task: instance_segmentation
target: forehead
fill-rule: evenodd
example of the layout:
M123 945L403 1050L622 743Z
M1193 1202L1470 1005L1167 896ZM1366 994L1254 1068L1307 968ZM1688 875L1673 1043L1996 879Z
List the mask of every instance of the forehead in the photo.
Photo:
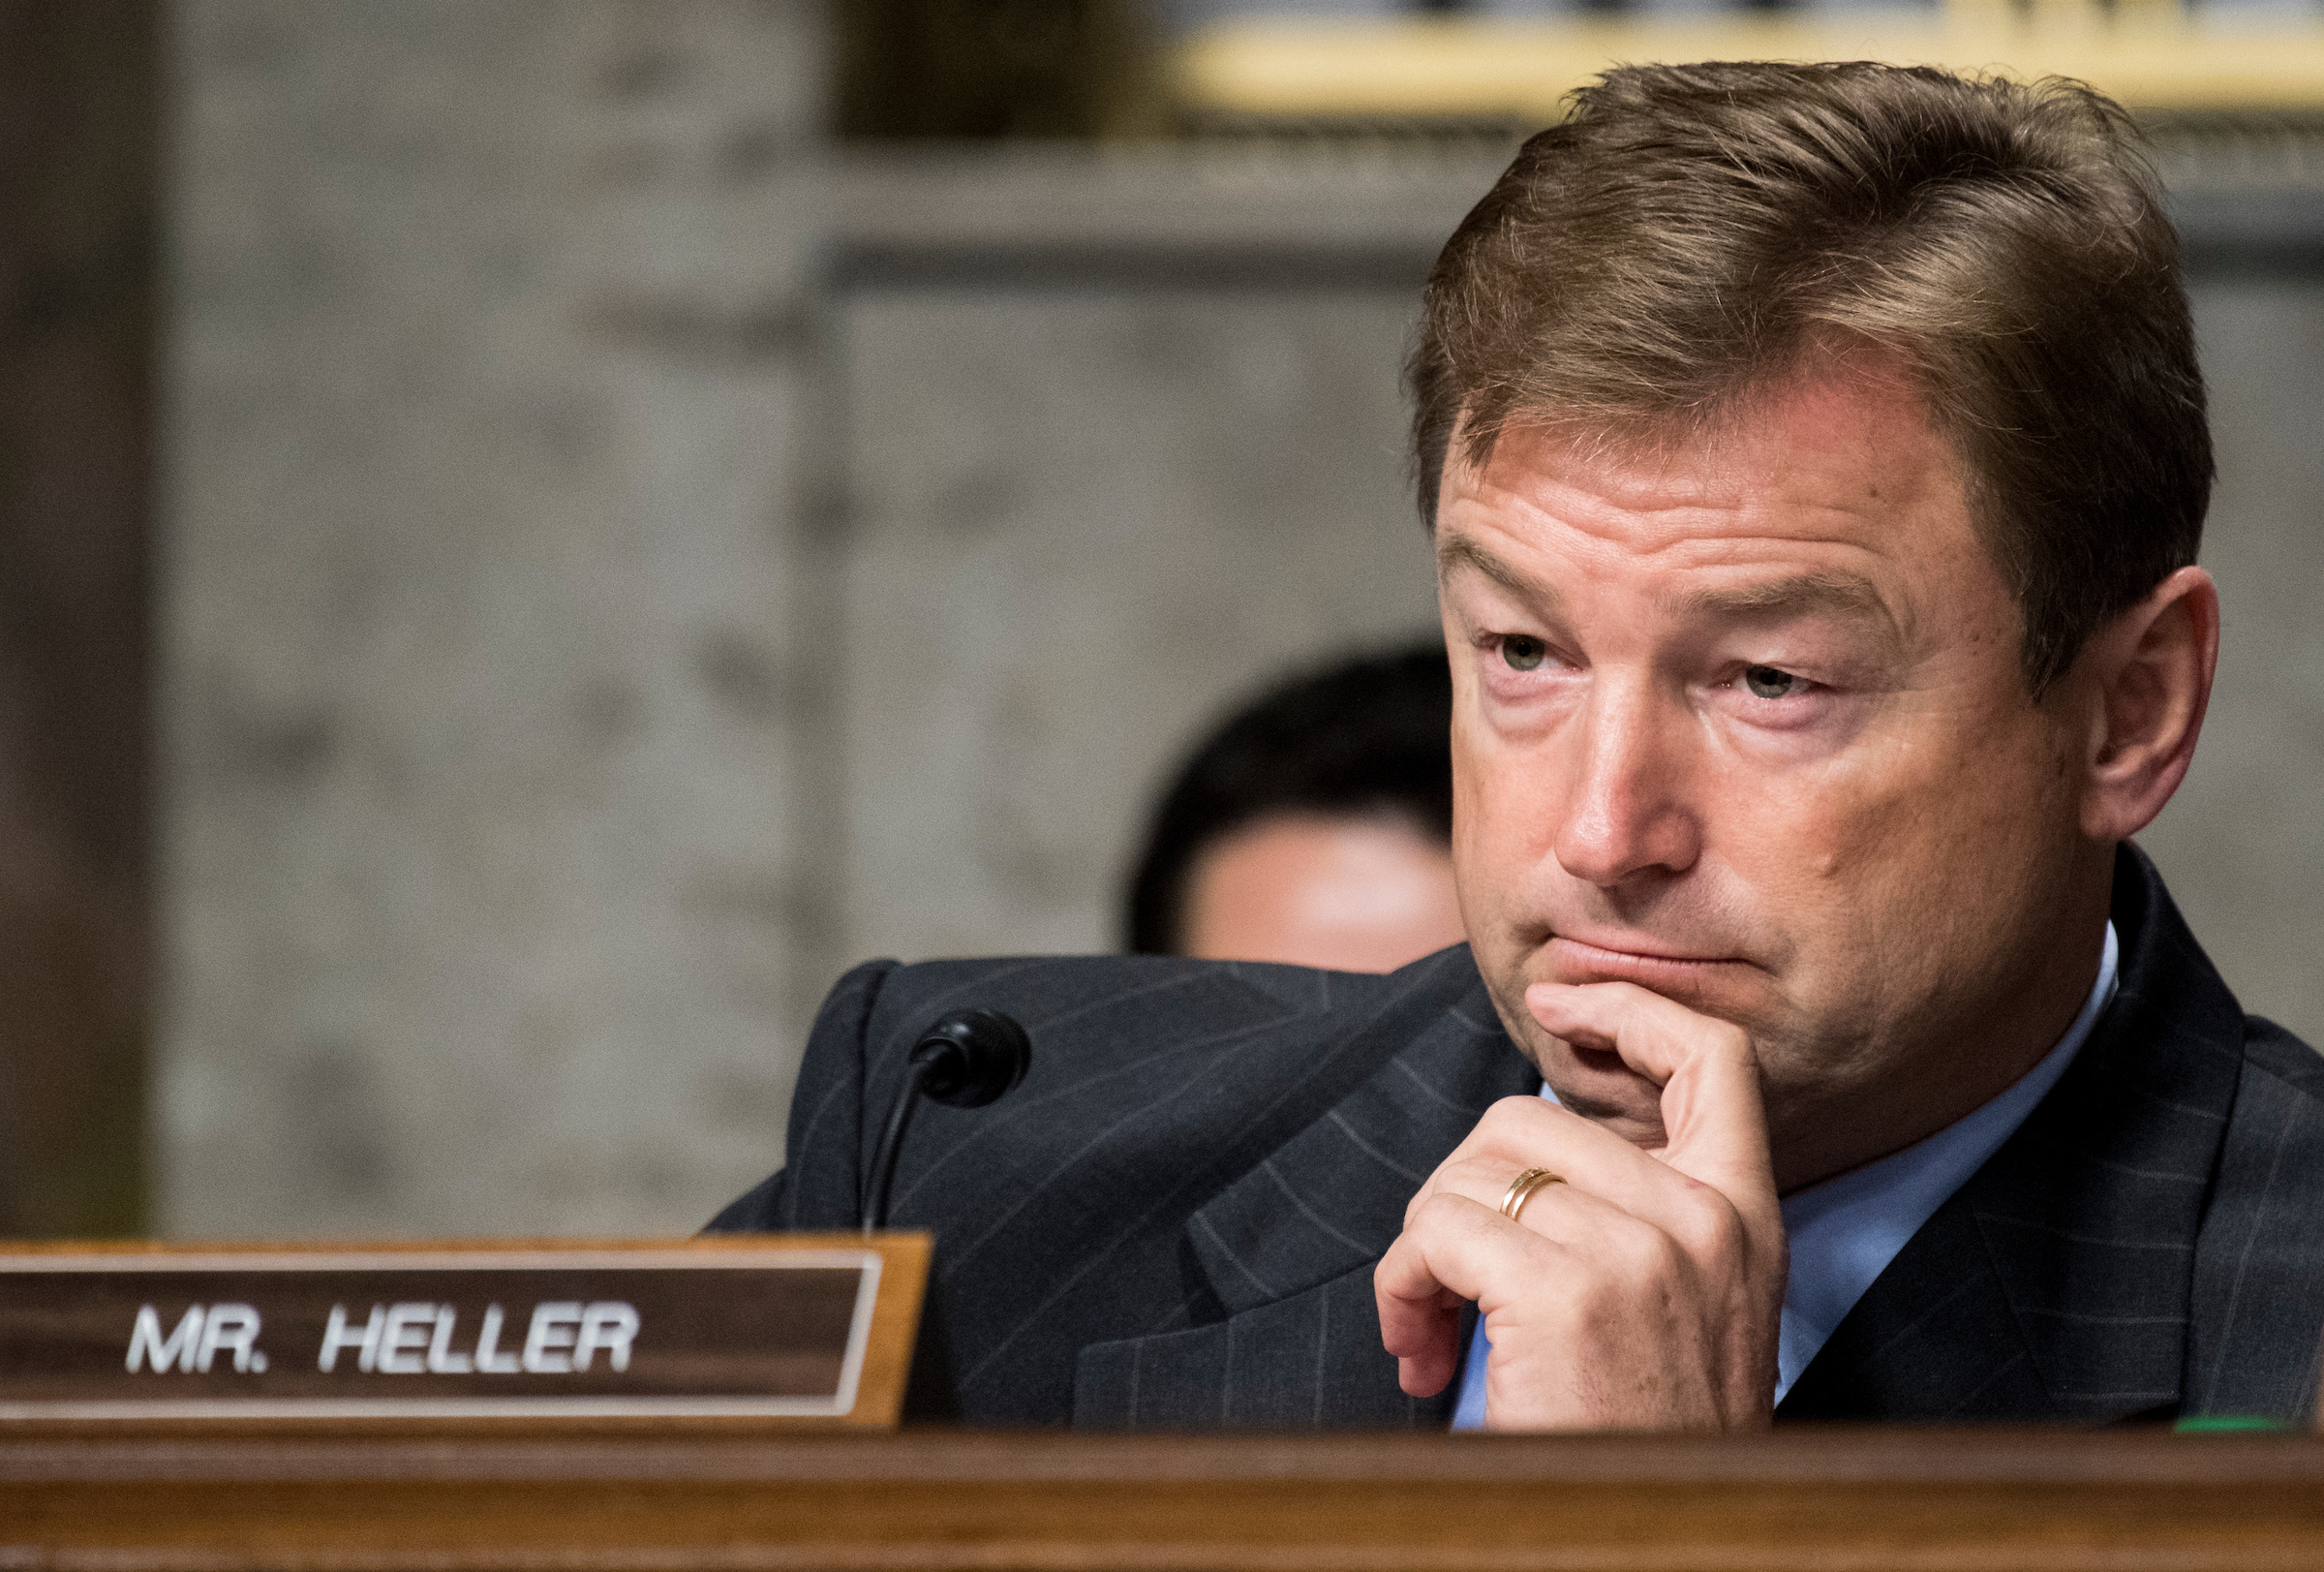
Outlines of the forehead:
M1909 582L1992 573L1972 529L1959 465L1914 390L1898 377L1859 373L1819 380L1798 380L1765 391L1707 429L1607 433L1546 425L1514 425L1502 436L1483 464L1448 464L1439 511L1440 539L1448 569L1482 554L1548 553L1570 572L1596 566L1720 578L1752 576L1767 568Z

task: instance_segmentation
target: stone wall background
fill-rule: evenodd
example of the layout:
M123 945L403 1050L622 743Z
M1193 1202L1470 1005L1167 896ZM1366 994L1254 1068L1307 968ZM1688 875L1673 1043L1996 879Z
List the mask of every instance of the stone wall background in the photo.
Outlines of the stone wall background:
M804 274L812 233L820 74L813 5L199 0L178 8L164 610L165 1024L157 1053L161 1224L176 1234L659 1232L698 1225L716 1199L774 1165L799 1027L792 995L793 550Z
M1121 940L1116 906L1143 818L1192 738L1239 694L1321 654L1435 634L1428 559L1404 489L1396 367L1411 296L1372 291L868 291L851 298L843 316L854 517L844 580L848 656L841 691L848 772L842 925L861 955L1112 949Z
M685 1232L778 1163L790 1079L815 999L855 958L1110 947L1117 880L1152 788L1197 724L1282 667L1425 628L1425 564L1404 497L1395 367L1425 254L1492 173L1490 162L1270 165L1227 148L1194 163L1103 155L844 169L820 139L821 45L811 0L184 2L176 9L161 626L163 995L155 1105L160 1225L181 1235ZM2324 1038L2324 987L2309 957L2324 903L2324 823L2309 807L2324 762L2324 281L2219 273L2199 289L2223 465L2209 556L2226 590L2230 642L2209 737L2185 792L2149 838L2196 924L2250 1004Z

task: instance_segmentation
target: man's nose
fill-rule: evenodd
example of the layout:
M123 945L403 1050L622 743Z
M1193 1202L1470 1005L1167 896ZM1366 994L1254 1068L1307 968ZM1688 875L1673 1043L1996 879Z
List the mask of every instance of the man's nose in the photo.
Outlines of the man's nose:
M1683 872L1697 860L1701 843L1699 820L1688 798L1688 744L1696 719L1677 696L1659 693L1651 683L1602 679L1594 684L1573 765L1578 773L1554 843L1555 855L1567 874L1602 887L1618 886L1645 876Z

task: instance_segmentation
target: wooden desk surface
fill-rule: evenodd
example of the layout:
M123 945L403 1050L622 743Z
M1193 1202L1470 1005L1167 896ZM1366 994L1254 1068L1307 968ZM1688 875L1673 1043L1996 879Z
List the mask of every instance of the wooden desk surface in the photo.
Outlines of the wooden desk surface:
M610 1432L169 1428L150 1426L0 1429L0 1569L222 1572L235 1568L703 1568L1380 1569L1773 1569L2217 1568L2237 1572L2324 1567L2324 1443L2307 1436L1981 1430L1795 1430L1761 1437L1109 1436L938 1432L789 1439L669 1427Z

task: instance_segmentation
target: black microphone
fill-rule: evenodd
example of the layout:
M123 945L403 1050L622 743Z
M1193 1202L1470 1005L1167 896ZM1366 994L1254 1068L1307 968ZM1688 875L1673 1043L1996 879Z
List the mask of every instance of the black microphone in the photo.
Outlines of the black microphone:
M904 1086L900 1090L873 1157L861 1225L867 1233L884 1226L902 1135L922 1096L958 1108L985 1107L1015 1088L1024 1078L1031 1057L1030 1037L1016 1019L996 1011L971 1009L949 1012L931 1025L911 1050Z

